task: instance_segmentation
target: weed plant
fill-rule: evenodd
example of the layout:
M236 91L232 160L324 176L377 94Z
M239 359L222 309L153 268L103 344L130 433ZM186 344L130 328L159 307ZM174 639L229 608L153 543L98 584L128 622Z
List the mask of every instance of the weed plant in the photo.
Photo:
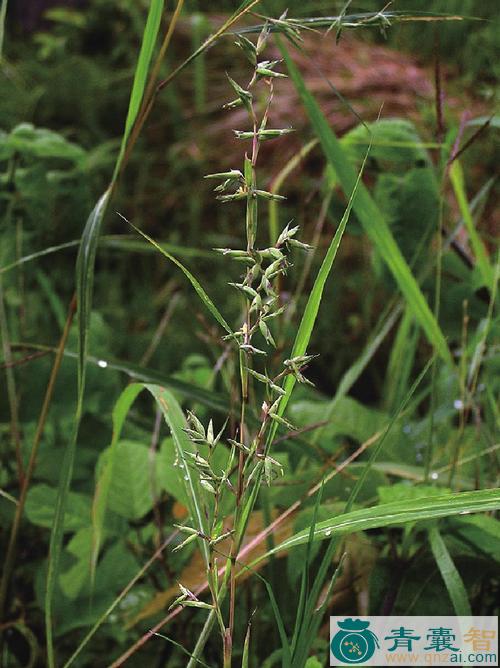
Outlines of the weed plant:
M5 389L2 398L0 517L5 553L0 591L1 661L5 666L195 665L300 668L324 665L328 655L327 614L495 614L498 610L498 422L498 368L496 294L500 266L491 242L477 227L494 185L489 179L468 199L467 148L495 126L494 118L447 126L437 104L439 135L426 142L408 119L378 118L338 138L292 56L307 29L336 33L341 48L343 30L374 27L385 33L394 24L423 17L391 10L298 18L286 13L263 16L258 0L247 0L210 35L203 15L195 14L191 55L164 73L184 5L180 0L167 23L163 1L149 2L122 139L89 151L54 131L25 122L0 133L3 240L0 261L0 321ZM120 189L134 181L124 168L138 169L131 156L158 100L165 94L170 110L178 109L176 83L194 67L196 113L203 113L208 94L204 84L207 51L228 37L248 63L246 80L228 66L226 110L242 109L249 123L234 132L243 163L205 176L231 225L231 234L216 233L198 219L193 233L197 246L159 241ZM120 359L110 321L126 322L127 302L118 315L94 307L94 291L119 304L118 278L129 287L133 308L168 300L158 327L147 327L140 362ZM262 156L267 143L284 143L294 128L273 126L273 111L288 76L306 112L313 136L267 186ZM311 236L287 217L291 206L284 200L302 160L314 152L324 161L318 220ZM354 292L373 327L353 360L331 349L332 332L345 326L342 309L332 301L332 291L347 304ZM63 228L73 211L91 210L80 240L46 246L46 227ZM45 57L51 58L79 25L81 13L60 9L58 34L38 38ZM338 252L347 243L371 248L364 283ZM50 261L77 247L75 295L66 285L70 262L62 259L55 276ZM335 363L339 380L328 397L310 380ZM376 405L366 405L353 390L371 378ZM168 268L169 282L155 294L156 256ZM112 177L92 208L92 185L103 172ZM202 345L192 337L192 313L201 307ZM197 218L197 183L190 182L189 219ZM163 339L171 375L158 362ZM107 218L121 234L101 234ZM139 173L142 193L148 180L148 166ZM140 262L151 282L136 279ZM88 138L99 124L95 116L86 129ZM182 285L191 286L193 301L183 293ZM269 56L272 41L282 57ZM142 16L133 10L134 32Z

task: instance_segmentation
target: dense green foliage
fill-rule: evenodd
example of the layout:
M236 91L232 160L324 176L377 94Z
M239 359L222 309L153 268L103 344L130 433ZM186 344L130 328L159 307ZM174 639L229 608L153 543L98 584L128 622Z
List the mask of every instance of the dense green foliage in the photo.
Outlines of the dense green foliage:
M84 7L55 6L34 17L3 1L7 10L0 66L0 541L5 557L0 594L0 664L7 666L68 665L195 666L192 651L208 666L284 666L325 665L328 654L328 614L498 614L500 543L498 472L499 321L496 299L499 267L493 203L498 186L491 176L499 124L494 108L498 71L494 4L472 0L437 2L402 0L393 11L461 14L465 20L399 22L398 15L367 15L383 8L376 0L335 9L350 26L321 24L332 3L301 3L263 2L239 18L236 3L218 2L214 17L200 3L187 2L179 16L159 1L93 0ZM428 79L437 57L444 109L424 95L398 116L357 115L356 72L371 65L352 61L352 88L325 90L352 119L340 133L318 93L318 70L300 68L309 45L303 17L316 17L323 47L342 59L344 39L370 48L404 49L419 60ZM298 117L294 133L279 119Z

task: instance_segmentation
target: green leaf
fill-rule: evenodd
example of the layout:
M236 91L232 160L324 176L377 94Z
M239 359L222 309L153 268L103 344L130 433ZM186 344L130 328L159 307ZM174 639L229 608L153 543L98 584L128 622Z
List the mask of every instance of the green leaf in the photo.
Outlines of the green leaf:
M345 535L359 531L390 526L396 526L422 520L429 520L456 515L465 512L479 512L500 509L500 487L495 489L448 494L429 498L422 498L389 503L353 511L318 523L314 532L314 540L321 540L330 539L335 535ZM271 550L265 555L260 557L258 561L284 550L307 543L310 531L306 529L297 533Z
M107 504L110 510L129 520L138 520L151 510L154 501L152 491L155 473L154 464L151 460L148 446L138 442L124 440L116 443L111 447L103 452L98 463L98 469L108 467L110 458L113 457L112 473L109 479Z
M428 532L431 549L453 605L455 612L457 616L471 616L472 613L467 594L464 584L449 553L445 543L437 527L432 527Z
M108 496L115 472L115 464L117 456L117 445L120 438L123 425L131 406L142 389L141 385L133 384L126 387L118 399L113 410L112 418L113 424L113 430L111 443L107 451L108 456L97 479L92 511L93 540L92 557L92 578L94 574L101 543L105 516L108 503Z
M475 516L461 516L455 520L454 525L456 528L459 537L464 539L468 544L476 547L479 551L487 554L500 563L500 521L491 516L483 515Z
M67 546L67 551L71 553L76 559L75 563L67 570L62 573L59 577L59 584L66 597L70 599L76 599L86 583L89 579L90 571L92 544L92 527L86 527L79 530L72 538Z
M374 434L384 428L387 423L388 415L378 410L367 407L353 398L344 396L335 401L335 413L330 417L330 401L318 400L308 400L296 401L290 406L288 415L291 421L301 427L321 422L325 419L331 419L331 423L322 427L321 447L329 451L338 444L334 440L339 436L350 437L361 444Z
M163 248L150 237L142 231L120 214L117 214L142 236L146 239L159 251L168 259L181 269L181 270L189 280L203 303L216 320L225 330L228 334L232 334L232 330L218 310L217 308L195 276L176 258Z
M158 455L157 473L158 477L158 481L161 486L168 494L187 507L188 503L188 497L186 493L185 486L179 478L178 467L176 467L177 459L176 449L172 438L165 438L162 443Z
M445 492L451 492L451 490L424 484L417 485L401 482L390 485L378 487L378 491L379 500L382 504L412 499L425 498L436 496L441 496Z
M368 153L367 153L352 189L347 206L318 272L308 299L296 336L290 357L291 359L305 355L318 314L325 286L330 273L355 200L355 195L361 182L361 178ZM286 377L284 387L285 393L280 402L277 413L281 417L285 411L297 381L295 374L291 374ZM274 424L267 443L271 443L277 430Z
M395 307L382 313L377 324L374 329L371 337L361 354L348 370L344 373L337 386L336 394L333 397L323 409L321 420L330 422L335 414L337 420L337 410L339 403L343 401L347 394L363 372L383 341L394 325L401 310L401 305L396 305ZM314 431L310 440L313 445L319 443L328 425L326 425ZM372 429L372 434L375 430L376 429Z
M106 373L110 370L115 370L123 373L133 380L165 386L177 395L186 400L199 403L223 415L227 415L228 401L225 396L213 391L209 391L177 377L167 375L155 370L135 364L127 362L109 360L101 360L100 358L89 356L88 362L98 366L104 361L106 366L102 373ZM67 351L65 354L71 356L75 354Z
M5 28L5 21L7 8L8 0L2 0L0 11L0 61L2 60L3 44Z
M309 657L306 662L305 664L305 668L322 668L323 664L315 657Z
M459 160L455 160L450 169L450 178L461 214L465 223L465 225L481 276L483 284L489 288L493 288L493 269L491 265L484 245L475 227L472 217L466 193L463 171Z
M32 123L22 123L17 126L7 135L3 135L0 149L4 158L13 155L17 153L44 159L65 159L80 164L86 156L85 150L76 144L68 141L60 134L45 128L36 128Z
M28 493L26 502L25 511L27 519L34 524L46 528L51 528L54 520L57 493L57 489L44 484L39 484L31 487ZM76 531L89 525L90 521L91 501L89 497L83 494L71 491L68 495L68 511L65 516L62 532Z
M185 490L189 512L192 520L199 531L206 535L208 531L206 527L206 521L203 508L205 496L199 481L199 475L193 471L186 456L186 452L194 452L194 448L185 431L188 425L181 408L172 393L167 389L157 385L145 384L144 387L152 394L161 410L166 423L170 428L177 456L178 473ZM208 565L208 549L205 541L201 541L200 545L206 562Z
M115 182L119 173L127 145L130 134L135 123L142 103L147 82L149 69L160 26L164 5L164 0L151 0L145 28L142 39L141 47L135 71L134 78L125 125L125 129L122 138L119 156L116 163L112 181Z
M430 342L448 364L454 364L444 336L425 299L378 207L363 184L359 184L352 206L366 233L376 247L387 264L416 319L422 327ZM342 188L347 197L352 194L359 178L347 157L344 149L338 140L314 97L307 88L302 77L283 44L279 41L279 45L293 82L305 107L312 125L317 135L326 157L338 176Z
M95 259L100 231L111 193L108 188L97 202L86 223L80 244L76 267L76 276L78 311L79 350L78 365L78 376L79 402L83 401L83 395L85 384L85 369L88 345L88 334L91 314Z

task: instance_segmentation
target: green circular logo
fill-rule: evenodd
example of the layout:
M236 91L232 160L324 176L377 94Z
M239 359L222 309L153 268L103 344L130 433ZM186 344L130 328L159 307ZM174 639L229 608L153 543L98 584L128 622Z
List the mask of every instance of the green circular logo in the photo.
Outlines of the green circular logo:
M355 664L362 663L370 659L379 645L377 637L372 631L368 629L370 622L349 618L337 623L340 629L333 637L331 641L331 651L335 658L344 663L351 664Z

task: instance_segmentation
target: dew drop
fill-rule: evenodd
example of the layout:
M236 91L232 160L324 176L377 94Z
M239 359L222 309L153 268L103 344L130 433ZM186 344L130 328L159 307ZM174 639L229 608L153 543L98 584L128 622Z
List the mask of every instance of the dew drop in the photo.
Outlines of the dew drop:
M331 529L327 529L326 531L325 529L324 535L328 537L331 536L332 532L332 530Z
M107 361L103 360L98 360L97 365L101 368L106 368L108 365Z
M430 477L432 478L430 479L437 480L439 478L439 474L436 472L432 472Z

